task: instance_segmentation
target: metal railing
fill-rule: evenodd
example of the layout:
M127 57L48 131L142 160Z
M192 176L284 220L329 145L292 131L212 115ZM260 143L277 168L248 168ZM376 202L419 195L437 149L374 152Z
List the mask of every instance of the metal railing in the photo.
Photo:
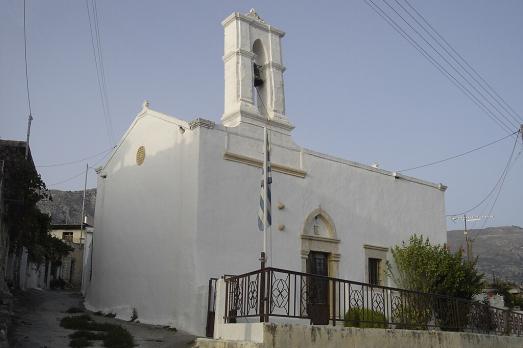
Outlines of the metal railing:
M311 324L326 325L326 324L362 327L410 329L424 330L429 329L523 336L523 315L507 310L496 308L480 302L440 295L382 286L274 268L266 268L225 279L226 296L225 301L225 321L230 324L242 318L258 318L262 322L268 322L270 317L310 319Z

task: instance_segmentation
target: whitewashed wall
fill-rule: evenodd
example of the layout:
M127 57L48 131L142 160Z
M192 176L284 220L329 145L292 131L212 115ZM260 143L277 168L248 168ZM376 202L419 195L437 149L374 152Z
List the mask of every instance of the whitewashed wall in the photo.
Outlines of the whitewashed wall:
M227 274L240 274L258 268L263 234L257 230L257 215L261 170L257 167L224 159L225 152L262 159L262 131L254 127L227 128L220 126L210 129L200 127L180 133L179 126L188 128L186 123L150 110L139 116L102 172L99 179L93 252L93 274L86 301L88 308L116 313L126 320L135 307L141 322L171 325L201 335L205 329L208 278ZM336 229L340 247L339 278L364 281L365 263L363 244L369 244L388 247L408 239L412 233L424 234L437 243L445 243L444 192L427 183L395 178L385 171L318 154L294 145L290 138L273 133L273 162L306 172L305 178L273 172L273 203L272 266L301 271L301 235L305 218L319 206L331 216ZM136 150L143 145L146 150L145 162L140 167L136 163ZM277 201L286 205L281 211L276 208ZM285 224L284 232L276 230L278 224Z
M194 245L197 178L197 164L198 146L194 132L180 133L179 126L188 127L185 122L150 111L148 116L139 115L101 173L98 180L94 240L93 245L93 272L90 286L87 290L86 305L90 308L114 313L123 318L128 317L135 307L141 322L168 324L181 328L186 327L188 313L195 305L193 297L194 281ZM139 146L145 146L145 161L140 167L136 163L136 152Z

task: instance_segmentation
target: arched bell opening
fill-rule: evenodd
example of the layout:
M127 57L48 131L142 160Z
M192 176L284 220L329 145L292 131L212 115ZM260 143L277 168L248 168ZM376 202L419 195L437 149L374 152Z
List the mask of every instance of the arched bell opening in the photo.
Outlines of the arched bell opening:
M262 43L260 39L254 41L252 50L254 54L253 65L253 77L254 99L256 105L259 113L264 117L268 117L268 109L269 105L268 96L268 87L269 85L267 79L267 60L265 50Z

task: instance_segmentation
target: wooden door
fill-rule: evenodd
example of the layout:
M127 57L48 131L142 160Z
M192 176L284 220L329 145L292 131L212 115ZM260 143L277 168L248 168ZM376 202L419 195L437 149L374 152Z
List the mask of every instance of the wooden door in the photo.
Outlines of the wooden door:
M318 325L327 325L329 322L329 280L325 278L310 276L308 282L308 312L311 319L311 324ZM308 259L308 273L312 275L328 276L328 254L320 252L310 251Z

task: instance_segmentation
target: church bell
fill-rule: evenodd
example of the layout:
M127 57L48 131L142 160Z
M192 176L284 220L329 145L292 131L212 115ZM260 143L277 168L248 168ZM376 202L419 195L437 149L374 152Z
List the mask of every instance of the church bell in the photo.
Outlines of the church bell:
M262 86L264 82L261 76L262 66L255 63L253 64L254 70L254 87Z

